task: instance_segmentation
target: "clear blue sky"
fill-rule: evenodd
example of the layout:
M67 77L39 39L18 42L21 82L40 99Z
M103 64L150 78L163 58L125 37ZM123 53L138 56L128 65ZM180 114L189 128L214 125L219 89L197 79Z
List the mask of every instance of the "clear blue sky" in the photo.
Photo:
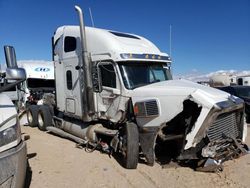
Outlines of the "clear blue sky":
M89 7L91 7L95 25L97 27L114 30L133 33L144 36L153 42L164 52L169 52L169 25L172 24L172 49L173 69L176 74L184 74L193 70L199 71L204 73L223 69L226 70L250 70L250 0L140 0L125 0L121 1L117 0L50 0L0 0L0 62L5 64L3 49L3 45L8 44L12 45L16 48L17 60L51 60L51 37L58 26L67 25L78 24L78 18L74 9L74 5L77 4L81 6L85 13L85 19L86 25L90 26L91 22L89 14Z

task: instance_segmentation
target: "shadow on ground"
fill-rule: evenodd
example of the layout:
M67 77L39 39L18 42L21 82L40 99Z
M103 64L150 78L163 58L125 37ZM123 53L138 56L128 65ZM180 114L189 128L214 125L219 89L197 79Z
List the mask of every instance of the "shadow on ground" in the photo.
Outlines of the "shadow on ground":
M25 181L24 188L29 188L31 183L32 177L32 169L29 163L29 159L30 159L36 156L38 154L34 153L29 153L31 154L27 154L27 160L28 158L27 163L26 176Z

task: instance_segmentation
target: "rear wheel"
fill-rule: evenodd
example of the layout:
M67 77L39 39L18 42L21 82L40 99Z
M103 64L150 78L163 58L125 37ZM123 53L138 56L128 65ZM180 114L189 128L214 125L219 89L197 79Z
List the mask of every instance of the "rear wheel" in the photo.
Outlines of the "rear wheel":
M37 118L38 114L38 111L39 107L35 105L30 105L27 109L27 119L29 126L34 127L36 127L38 123L38 116Z
M139 155L139 135L137 125L134 123L127 123L125 126L125 130L124 130L122 139L123 139L122 149L121 149L123 157L123 164L125 168L130 169L136 169L137 167Z
M48 106L42 106L39 108L38 115L38 128L43 131L46 131L46 129L49 125L50 127L52 123L52 116L50 112L50 110Z

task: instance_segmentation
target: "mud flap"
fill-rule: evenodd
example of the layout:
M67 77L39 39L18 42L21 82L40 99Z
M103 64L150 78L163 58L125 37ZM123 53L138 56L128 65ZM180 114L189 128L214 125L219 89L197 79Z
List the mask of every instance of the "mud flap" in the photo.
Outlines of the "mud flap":
M145 128L138 130L140 131L139 134L140 144L143 154L144 154L148 165L153 166L155 161L155 151L154 153L155 139L157 134L158 128L150 127L146 128Z

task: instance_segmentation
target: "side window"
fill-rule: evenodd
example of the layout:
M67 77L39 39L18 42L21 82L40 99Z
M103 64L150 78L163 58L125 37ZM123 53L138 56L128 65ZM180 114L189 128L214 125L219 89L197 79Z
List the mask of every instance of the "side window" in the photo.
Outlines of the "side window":
M75 51L76 49L76 38L74 37L67 36L66 38L65 36L64 43L64 51L67 52Z
M116 88L116 76L114 68L112 64L104 64L106 65L102 65L98 66L100 67L101 76L102 80L102 85L105 86L109 87Z
M66 70L66 76L67 88L68 90L72 90L72 73L69 69L67 72Z

